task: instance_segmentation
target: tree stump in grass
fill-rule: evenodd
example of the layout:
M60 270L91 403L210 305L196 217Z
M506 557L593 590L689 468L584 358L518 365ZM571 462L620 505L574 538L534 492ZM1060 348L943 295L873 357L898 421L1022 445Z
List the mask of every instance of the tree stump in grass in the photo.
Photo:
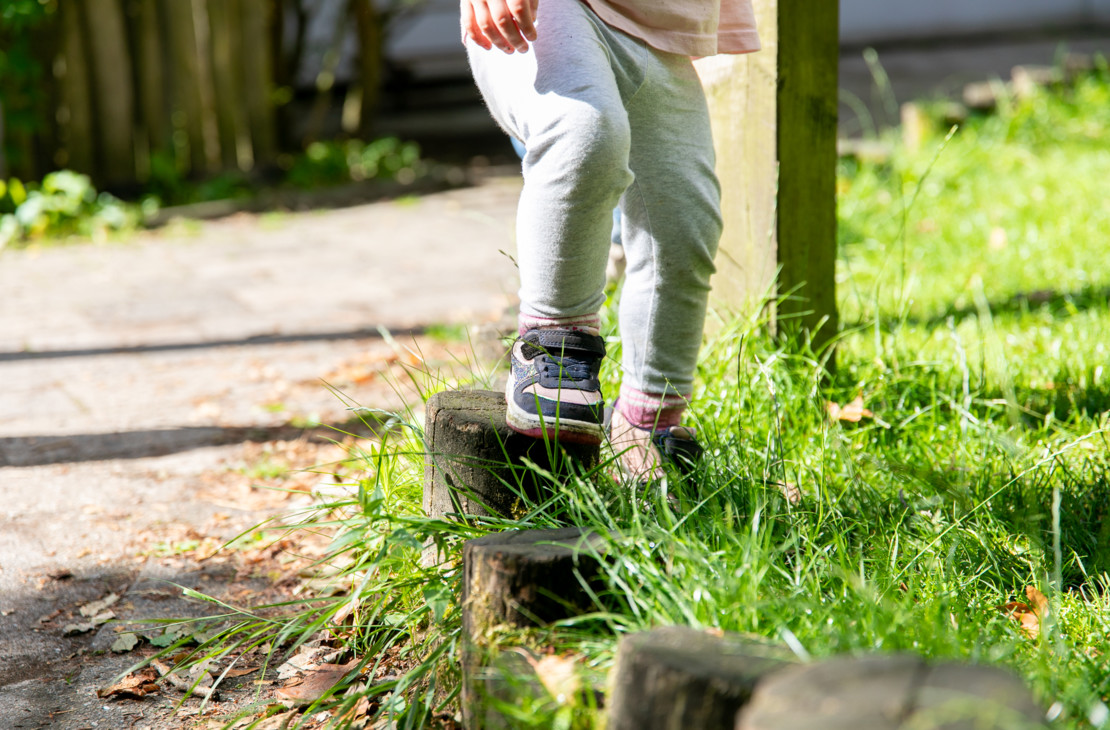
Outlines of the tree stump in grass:
M788 668L761 683L748 706L737 717L735 730L855 730L1014 730L1044 727L1044 711L1037 707L1025 685L1011 673L997 668L948 662L929 666L921 657L906 655L888 655L853 658L836 658L813 664Z
M463 550L462 618L464 635L481 644L497 627L528 628L579 614L589 609L592 603L581 581L591 581L597 568L594 552L598 546L598 537L580 528L561 528L498 533L467 541Z
M582 581L590 582L597 569L596 552L599 547L597 536L578 527L498 533L464 543L462 600L463 676L462 705L465 726L470 730L513 727L511 720L498 710L498 704L513 703L521 691L534 696L544 691L523 655L515 651L501 651L496 640L498 631L505 628L528 628L584 613L592 608L592 600Z
M423 506L431 516L458 515L511 517L518 513L521 495L540 496L548 480L526 464L531 463L557 478L567 476L574 468L589 469L598 463L599 446L595 445L565 444L524 436L511 430L505 423L506 405L503 392L473 390L439 392L427 402L425 431L426 447Z
M761 678L786 666L786 655L775 650L731 635L719 636L675 625L625 637L619 644L616 665L613 671L612 694L607 703L609 707L608 730L732 730L738 710L748 701Z

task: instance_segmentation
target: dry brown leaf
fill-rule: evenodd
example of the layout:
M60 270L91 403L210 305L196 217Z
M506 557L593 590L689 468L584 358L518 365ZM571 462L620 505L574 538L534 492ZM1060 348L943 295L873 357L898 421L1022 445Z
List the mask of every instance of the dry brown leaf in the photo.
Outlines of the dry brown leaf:
M1025 590L1027 599L1035 612L1042 619L1048 610L1048 598L1034 586L1027 586Z
M826 411L831 419L836 420L854 423L858 423L864 418L874 418L874 413L865 407L862 392L851 402L842 406L834 402L828 402L826 405Z
M1048 599L1036 587L1028 586L1025 591L1029 603L1013 601L1001 606L1000 610L1008 616L1018 622L1023 632L1030 638L1036 638L1039 634L1042 620L1048 609Z
M802 493L797 484L791 482L781 483L776 481L775 485L790 505L796 505L800 503L802 498Z
M342 665L332 664L322 664L308 672L302 680L279 689L276 694L281 702L295 706L312 704L335 686L341 679L358 665L357 659Z
M99 626L116 618L116 614L112 611L106 611L93 616L90 622L95 626Z
M578 659L575 655L545 655L537 661L528 656L528 660L542 684L553 697L562 702L576 693L580 686L580 682L577 671Z
M159 676L157 671L154 667L148 666L129 675L117 683L107 688L97 690L97 697L102 698L114 698L121 699L128 698L137 699L158 691L159 687L158 682Z
M295 726L299 714L296 710L272 716L253 726L257 730L286 730L290 727Z
M115 604L120 598L118 594L112 593L102 599L97 601L91 602L80 608L80 615L87 617L93 617L105 612L105 610Z
M110 648L112 652L119 653L124 653L132 650L139 644L139 637L134 633L121 633L112 644Z
M351 600L346 603L339 609L335 613L329 621L334 625L340 625L345 623L358 608L361 602L359 596L355 595Z
M219 701L219 692L206 681L199 683L178 675L170 665L155 658L151 664L163 678L178 690L214 701Z
M254 667L236 668L234 667L221 674L223 676L229 678L235 678L245 676L258 671L259 667Z

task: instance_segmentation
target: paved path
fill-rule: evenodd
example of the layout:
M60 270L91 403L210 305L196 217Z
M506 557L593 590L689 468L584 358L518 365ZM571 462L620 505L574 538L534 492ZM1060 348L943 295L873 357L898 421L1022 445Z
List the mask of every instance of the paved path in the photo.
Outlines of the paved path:
M428 325L489 323L500 320L513 303L516 276L509 257L518 180L504 176L470 188L405 200L304 214L249 216L141 235L128 242L0 252L0 496L0 727L179 726L165 718L166 702L112 703L97 700L92 691L134 660L128 656L89 658L96 635L63 636L82 603L125 591L137 578L158 575L189 581L197 565L181 560L177 546L226 537L284 507L284 499L251 487L250 470L265 459L298 469L334 456L306 443L298 423L346 423L352 416L322 382L334 385L355 402L374 407L398 407L405 395L374 373L397 365L397 346L378 335L381 326L436 357L444 346L421 333Z

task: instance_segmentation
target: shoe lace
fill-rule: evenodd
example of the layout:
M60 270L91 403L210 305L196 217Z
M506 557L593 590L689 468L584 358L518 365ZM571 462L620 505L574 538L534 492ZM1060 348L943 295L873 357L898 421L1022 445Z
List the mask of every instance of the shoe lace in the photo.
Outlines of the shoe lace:
M543 374L553 374L561 380L588 380L593 375L590 362L567 354L560 356L548 354L541 356L541 367Z

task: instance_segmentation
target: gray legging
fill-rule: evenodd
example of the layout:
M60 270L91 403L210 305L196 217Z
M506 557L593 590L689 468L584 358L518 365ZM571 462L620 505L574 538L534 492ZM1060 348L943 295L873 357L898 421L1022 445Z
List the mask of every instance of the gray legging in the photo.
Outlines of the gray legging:
M689 394L703 328L713 260L721 232L720 200L708 114L702 88L689 58L658 51L603 23L580 0L545 0L539 4L538 39L527 54L508 54L467 44L472 72L494 117L507 133L525 143L524 185L516 221L522 317L571 320L597 313L603 302L611 212L619 203L627 266L619 316L625 388L649 394Z

